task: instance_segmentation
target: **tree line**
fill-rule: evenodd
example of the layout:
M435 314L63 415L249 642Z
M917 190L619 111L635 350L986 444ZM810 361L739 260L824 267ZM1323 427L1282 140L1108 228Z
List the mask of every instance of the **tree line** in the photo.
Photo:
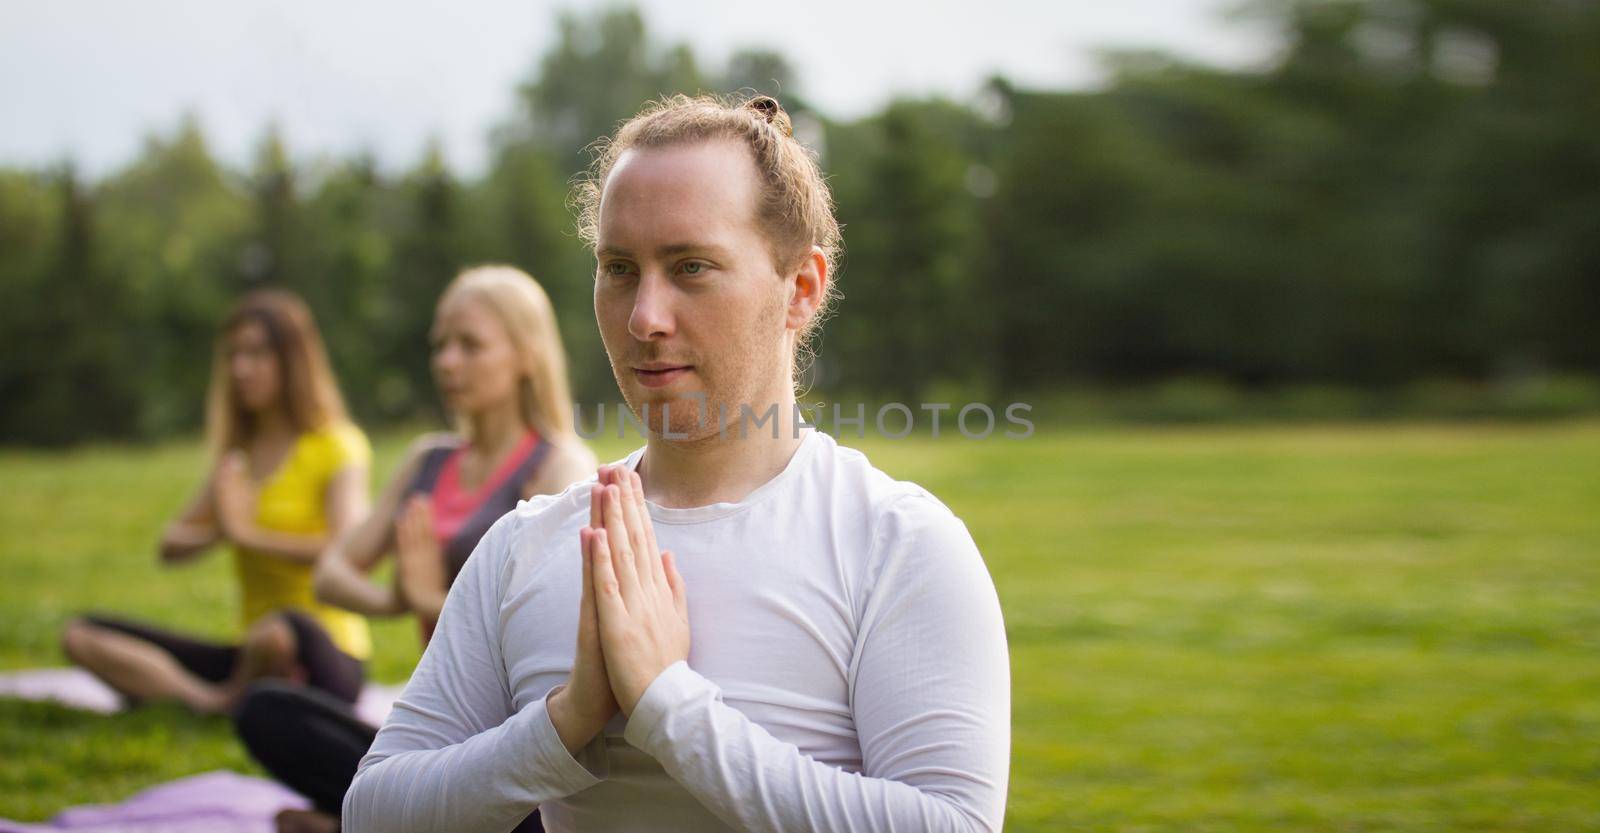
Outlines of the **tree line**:
M1113 386L1198 375L1249 388L1311 383L1377 389L1436 378L1483 380L1555 373L1600 374L1600 244L1600 3L1552 0L1510 4L1480 0L1262 0L1238 12L1275 31L1280 50L1266 66L1224 70L1143 51L1107 54L1107 81L1091 91L1038 91L992 78L973 99L898 99L862 119L836 120L811 106L788 59L773 50L742 50L720 67L706 67L687 45L661 42L632 9L560 17L559 36L517 91L517 106L491 134L491 164L478 178L457 176L434 146L409 171L385 172L369 157L302 160L271 130L244 171L218 162L193 118L149 140L128 166L92 182L65 166L0 171L0 442L60 444L96 437L145 439L198 426L214 328L233 297L255 286L278 285L301 293L315 310L347 396L362 419L380 422L435 414L425 337L437 293L462 265L508 261L537 276L558 307L580 402L613 401L616 392L591 320L592 260L577 238L567 200L572 176L587 165L586 145L661 93L759 91L779 96L828 172L845 232L841 306L822 332L812 378L818 389L908 402L953 389L972 399L1081 385Z

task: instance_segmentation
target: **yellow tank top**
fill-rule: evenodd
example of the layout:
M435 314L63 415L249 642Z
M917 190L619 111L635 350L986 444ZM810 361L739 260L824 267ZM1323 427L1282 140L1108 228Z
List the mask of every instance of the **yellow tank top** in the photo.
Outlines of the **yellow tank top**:
M326 533L325 494L334 474L349 465L368 465L371 455L369 442L359 428L346 422L302 433L285 461L259 488L256 523L264 529L311 535ZM246 628L263 616L285 608L299 609L314 618L343 652L363 661L371 655L371 639L366 617L316 601L312 587L313 566L235 546L234 563L241 590L241 624Z

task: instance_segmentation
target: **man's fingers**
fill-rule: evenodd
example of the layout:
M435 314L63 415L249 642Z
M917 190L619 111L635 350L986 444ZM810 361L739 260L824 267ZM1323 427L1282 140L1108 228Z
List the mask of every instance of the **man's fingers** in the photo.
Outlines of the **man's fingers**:
M629 476L633 485L632 493L645 537L648 551L653 555L660 552L655 535L642 484L642 479L637 472L629 470Z
M629 545L636 553L644 548L644 539L640 525L636 506L633 499L632 479L628 473L624 473L618 479L617 485L620 493L620 505L629 536Z
M601 482L590 488L590 507L591 513L589 526L594 529L598 529L603 526L602 513L602 508L604 497L604 483Z
M596 608L600 619L603 623L609 616L626 615L627 610L620 591L619 581L613 566L613 555L609 545L606 529L598 529L594 533L591 545L592 554L593 586Z
M605 500L603 510L605 539L614 567L615 577L622 595L630 600L636 596L641 586L629 540L621 505L621 493L616 485L608 485L605 489Z
M676 556L669 551L663 551L661 558L665 580L671 591L674 607L680 618L687 623L688 617L685 582L676 568Z
M580 602L580 618L579 629L581 634L584 625L593 614L594 609L593 572L593 546L594 530L589 527L580 528L580 550L583 561L582 570L582 582Z
M619 478L619 504L628 536L630 550L633 556L637 575L641 588L651 593L658 584L657 569L654 565L657 551L649 548L644 529L647 518L641 518L635 495L634 476L632 472L623 472Z

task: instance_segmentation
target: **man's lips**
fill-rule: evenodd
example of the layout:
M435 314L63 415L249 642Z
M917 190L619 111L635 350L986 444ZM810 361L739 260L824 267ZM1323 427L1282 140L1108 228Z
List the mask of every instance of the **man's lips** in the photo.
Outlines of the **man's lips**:
M634 374L642 385L653 388L662 387L667 385L691 372L693 367L689 365L670 365L653 363L648 365L633 368Z

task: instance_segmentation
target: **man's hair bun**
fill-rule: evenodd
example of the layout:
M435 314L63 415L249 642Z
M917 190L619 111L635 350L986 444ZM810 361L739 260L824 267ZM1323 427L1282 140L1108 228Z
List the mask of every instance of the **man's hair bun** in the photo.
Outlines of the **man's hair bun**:
M744 103L743 107L752 110L761 115L764 120L779 130L785 136L792 137L792 123L789 116L775 98L765 95L757 95Z

